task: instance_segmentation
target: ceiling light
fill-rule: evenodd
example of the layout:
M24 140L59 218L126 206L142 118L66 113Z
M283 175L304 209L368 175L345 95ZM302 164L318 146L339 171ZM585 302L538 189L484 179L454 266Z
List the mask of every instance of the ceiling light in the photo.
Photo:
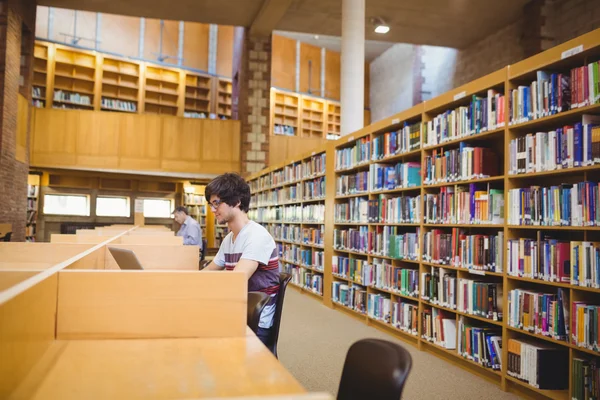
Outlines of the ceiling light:
M314 39L318 40L319 39L319 35L314 35Z
M384 34L388 32L389 32L390 29L389 26L385 25L377 25L375 28L375 33Z

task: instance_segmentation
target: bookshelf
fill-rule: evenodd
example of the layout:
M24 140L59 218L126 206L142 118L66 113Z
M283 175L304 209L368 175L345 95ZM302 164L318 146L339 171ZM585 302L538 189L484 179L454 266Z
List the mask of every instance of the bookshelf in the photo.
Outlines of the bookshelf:
M320 137L324 137L325 127L325 107L326 101L322 99L306 95L301 95L300 99L301 105L301 121L300 136L309 138Z
M341 108L339 102L335 101L328 100L326 104L327 110L327 127L326 134L328 139L337 139L340 137L341 117Z
M147 66L145 72L145 84L144 109L146 113L151 113L165 115L178 115L179 104L180 75L182 71L152 66Z
M203 238L206 239L207 235L207 206L204 194L204 187L197 189L195 185L190 187L183 188L188 190L183 195L183 204L186 208L189 216L195 219L200 225L202 229Z
M94 110L96 76L97 56L93 53L74 50L63 46L59 47L57 46L54 53L53 90L52 107L56 108L77 109L85 109Z
M215 80L217 86L216 95L216 114L219 119L231 119L232 111L232 83L231 79L216 77Z
M292 275L291 285L301 291L322 298L323 294L325 254L324 239L325 207L325 172L326 158L325 151L312 153L303 157L289 161L280 167L271 170L260 178L249 181L251 188L250 218L264 226L274 238L278 249L281 270Z
M530 398L583 399L583 375L600 361L600 353L589 320L595 321L600 307L600 274L595 260L600 251L600 225L596 202L600 172L600 95L596 71L600 55L600 29L510 66L343 137L319 150L327 153L324 244L325 248L323 303L498 384L503 389ZM277 175L286 165L276 165L249 178L258 203L279 187ZM519 375L516 362L529 362L534 353L546 358L534 375ZM556 368L557 376L536 388L533 384L548 364ZM486 358L501 358L502 364L489 363L474 354L474 338L484 344ZM412 170L419 167L421 182L411 182ZM265 214L277 224L279 215L266 209ZM578 85L561 90L569 79ZM546 314L534 314L544 307ZM456 296L448 296L451 287Z
M27 242L35 242L38 229L37 223L38 217L39 200L40 180L40 176L36 174L28 174L27 197L27 215L25 233Z
M42 43L35 43L34 48L33 78L32 85L32 106L39 108L44 108L48 102L47 94L49 61L49 51L48 46Z
M139 107L138 103L140 94L140 64L134 62L130 62L114 58L102 57L101 100L100 109L106 111L110 111L134 113L138 112Z
M185 100L184 117L193 118L208 118L211 112L211 98L212 92L211 87L213 78L211 76L188 73L186 73Z
M275 89L271 89L271 131L274 135L297 136L300 124L299 119L300 109L299 111L300 100L300 96L295 93L282 91Z

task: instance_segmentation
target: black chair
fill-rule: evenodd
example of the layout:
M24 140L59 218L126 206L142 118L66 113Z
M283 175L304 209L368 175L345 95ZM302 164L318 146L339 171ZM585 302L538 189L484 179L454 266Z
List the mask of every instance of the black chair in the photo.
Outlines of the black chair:
M200 249L200 260L201 262L205 260L207 245L207 240L203 238L202 241L202 249Z
M269 338L267 342L267 346L272 353L277 357L277 346L279 334L281 318L285 294L286 289L288 284L291 279L291 275L286 273L280 273L280 285L276 301L276 308L275 313L273 319L273 324L271 328L271 333Z
M372 399L385 400L397 400L401 398L405 381L412 367L412 359L409 352L401 346L384 340L374 339L364 339L358 341L351 346L347 354L336 400Z
M6 242L10 242L11 240L12 232L7 232L5 236L1 237L0 236L0 241Z
M269 299L269 295L265 293L261 292L248 292L247 315L247 324L255 334L257 332L260 316Z

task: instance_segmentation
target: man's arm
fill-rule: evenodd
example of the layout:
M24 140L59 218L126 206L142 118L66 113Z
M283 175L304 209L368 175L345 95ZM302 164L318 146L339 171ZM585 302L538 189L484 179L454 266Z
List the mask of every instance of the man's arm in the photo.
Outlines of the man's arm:
M212 271L223 270L224 268L225 267L221 267L214 263L214 261L211 261L203 270L203 271L208 270L214 270Z
M245 259L240 259L234 268L234 271L240 271L246 273L248 280L252 276L257 269L258 267L258 262L253 260Z
M197 245L201 247L201 230L199 225L193 224L187 231L185 236L184 237L184 245Z

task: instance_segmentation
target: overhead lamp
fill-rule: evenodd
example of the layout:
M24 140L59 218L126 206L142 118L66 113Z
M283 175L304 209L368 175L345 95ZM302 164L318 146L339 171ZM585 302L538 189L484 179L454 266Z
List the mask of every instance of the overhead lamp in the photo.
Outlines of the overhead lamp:
M374 31L379 34L385 34L389 32L390 28L381 17L375 17L371 19L371 23L375 26Z

